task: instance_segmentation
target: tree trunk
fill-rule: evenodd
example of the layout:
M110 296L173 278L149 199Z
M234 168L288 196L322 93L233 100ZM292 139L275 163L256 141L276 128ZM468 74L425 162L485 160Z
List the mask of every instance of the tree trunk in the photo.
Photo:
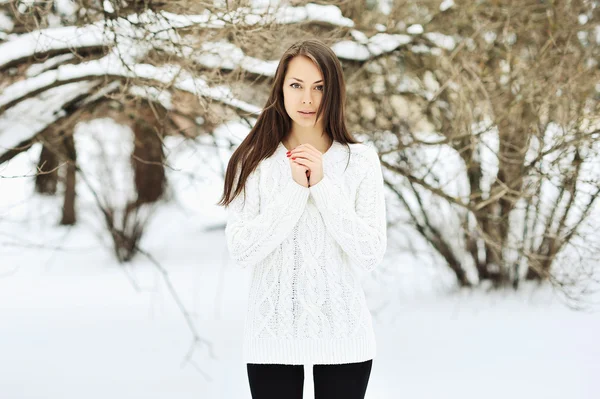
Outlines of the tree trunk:
M36 193L51 195L57 194L56 193L58 178L58 167L59 163L57 154L51 149L47 145L43 145L38 164L38 171L36 175L35 186Z
M159 131L160 125L152 113L148 110L144 110L140 114L148 118L139 118L133 126L134 136L134 150L132 156L132 161L135 177L135 183L137 194L136 204L138 205L157 201L164 192L165 180L165 173L163 163L164 157L162 145L162 136Z
M74 143L74 139L72 135L69 135L63 139L65 153L67 157L67 161L65 177L65 191L64 198L62 219L60 223L62 225L74 225L76 222L75 201L76 197L76 153Z

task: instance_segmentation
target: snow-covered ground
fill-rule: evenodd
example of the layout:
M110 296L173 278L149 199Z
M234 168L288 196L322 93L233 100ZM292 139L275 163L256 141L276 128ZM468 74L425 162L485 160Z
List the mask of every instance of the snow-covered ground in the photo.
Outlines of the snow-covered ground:
M162 206L156 213L141 244L164 267L203 339L210 341L215 358L210 358L208 347L200 345L186 361L193 336L156 266L142 256L126 267L116 263L88 205L79 203L81 224L73 228L55 226L60 214L60 198L41 198L33 194L31 178L0 178L0 399L40 398L47 399L125 399L250 398L245 366L241 360L242 331L250 271L237 269L229 258L222 229L226 213L213 205L221 194L218 180L201 182L184 177L186 172L199 172L206 161L204 154L190 152L185 160L181 156L172 163L181 170L169 170L169 176L183 176L172 184L178 200ZM384 264L365 278L365 288L374 317L378 346L366 399L508 399L597 399L600 395L600 314L570 311L547 291L528 288L517 294L470 292L452 292L441 268L391 251ZM38 150L33 149L0 168L0 176L31 174ZM311 367L305 367L305 398L313 398Z

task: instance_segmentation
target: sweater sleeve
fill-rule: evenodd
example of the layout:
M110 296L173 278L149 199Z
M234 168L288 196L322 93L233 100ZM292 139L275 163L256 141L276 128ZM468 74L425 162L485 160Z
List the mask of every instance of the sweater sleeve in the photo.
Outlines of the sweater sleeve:
M247 177L245 191L245 202L243 190L228 206L228 217L225 232L228 251L238 266L243 268L256 265L268 256L276 247L280 245L292 230L298 221L304 210L309 196L309 188L303 186L291 179L281 192L277 193L275 197L267 203L261 203L259 193L259 166Z
M366 153L367 164L365 165L366 171L359 184L355 200L345 197L335 186L326 174L320 181L309 189L314 201L322 216L329 232L341 247L360 268L366 271L372 271L382 260L386 251L387 241L387 226L383 179L380 161L377 152L370 147Z

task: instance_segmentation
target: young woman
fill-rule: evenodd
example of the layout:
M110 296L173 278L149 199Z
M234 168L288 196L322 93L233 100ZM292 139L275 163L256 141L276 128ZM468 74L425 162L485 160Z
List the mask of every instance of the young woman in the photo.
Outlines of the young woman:
M371 270L380 263L386 250L386 214L381 166L375 149L352 138L345 125L345 85L339 60L330 48L318 40L306 40L292 45L284 54L279 64L269 98L254 127L232 155L226 172L224 191L220 204L228 207L228 220L225 231L229 252L239 267L252 267L252 280L245 324L243 357L247 367L250 388L253 399L302 399L305 364L313 365L315 399L363 399L377 348L371 318L360 281L361 273Z

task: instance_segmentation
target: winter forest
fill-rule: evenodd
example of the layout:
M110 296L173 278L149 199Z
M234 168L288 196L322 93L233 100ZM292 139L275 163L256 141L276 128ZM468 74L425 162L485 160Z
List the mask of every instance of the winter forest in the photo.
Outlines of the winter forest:
M363 285L377 333L378 347L366 399L574 398L600 398L600 81L600 0L337 0L316 2L271 0L156 1L152 0L0 0L0 398L250 398L246 370L239 353L250 271L237 269L225 246L226 210L219 205L227 161L253 125L266 101L281 54L298 39L318 38L330 46L342 63L347 88L346 123L353 136L377 149L384 178L389 242L383 263L364 277ZM311 372L307 367L304 398L313 398Z

